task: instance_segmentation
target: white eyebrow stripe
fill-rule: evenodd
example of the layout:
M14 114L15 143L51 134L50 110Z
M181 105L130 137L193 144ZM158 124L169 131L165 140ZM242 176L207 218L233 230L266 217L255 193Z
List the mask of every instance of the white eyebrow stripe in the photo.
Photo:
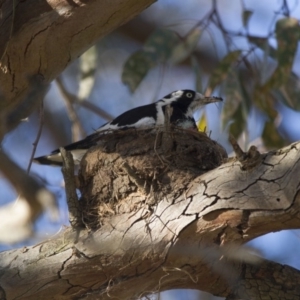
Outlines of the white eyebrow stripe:
M159 103L161 101L167 104L164 105L167 105L175 101L183 95L183 91L182 90L178 90L178 91L172 93L172 97L170 98L163 98L156 103Z

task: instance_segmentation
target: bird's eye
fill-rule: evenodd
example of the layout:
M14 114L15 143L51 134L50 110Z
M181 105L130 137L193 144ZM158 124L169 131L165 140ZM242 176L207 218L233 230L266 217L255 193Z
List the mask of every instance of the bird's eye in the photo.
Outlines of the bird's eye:
M188 98L192 98L193 97L192 93L187 93L186 96Z

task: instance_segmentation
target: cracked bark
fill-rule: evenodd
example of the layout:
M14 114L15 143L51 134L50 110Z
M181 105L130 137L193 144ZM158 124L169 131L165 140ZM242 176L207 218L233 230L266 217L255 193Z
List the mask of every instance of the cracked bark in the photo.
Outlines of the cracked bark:
M65 1L61 0L39 1L34 0L18 1L2 0L0 4L1 9L0 32L0 92L1 96L0 105L0 111L6 110L10 113L15 110L26 97L30 89L29 77L39 75L47 84L56 78L67 66L71 62L79 56L99 39L131 19L154 2L154 0L144 0L138 1L134 0L86 1ZM37 98L35 102L28 103L25 108L18 110L14 119L18 121L8 124L9 129L17 125L20 120L26 118L34 109L41 99ZM15 2L15 15L13 20L13 6Z
M300 228L299 208L300 202L300 141L280 150L267 153L262 155L260 164L249 171L243 170L239 161L230 161L204 174L197 176L178 191L171 190L158 200L147 202L149 197L143 189L130 190L126 197L122 198L122 189L118 187L119 195L113 194L117 198L115 205L103 215L100 228L89 233L81 232L78 240L75 244L76 234L71 229L67 229L56 238L36 246L0 253L0 283L1 299L132 299L173 288L185 288L198 289L231 299L238 297L242 299L299 299L300 291L300 272L292 267L262 259L259 263L253 264L234 259L226 253L226 247L237 246L263 234L285 229ZM128 153L126 146L133 143L129 138L122 146L119 153L103 153L103 147L92 148L82 163L81 179L86 188L85 192L97 197L103 193L103 186L116 186L118 176L128 177L126 170L120 167L119 172L115 172L125 161L133 171L139 158L136 152L132 158ZM114 166L115 179L109 182L105 181L104 171L98 165L105 161L108 168ZM153 158L146 155L151 148L147 143L140 144L145 153L140 157L145 163ZM129 183L124 179L123 183L127 188L135 182ZM96 183L102 178L102 190ZM251 258L251 254L247 254L247 259Z

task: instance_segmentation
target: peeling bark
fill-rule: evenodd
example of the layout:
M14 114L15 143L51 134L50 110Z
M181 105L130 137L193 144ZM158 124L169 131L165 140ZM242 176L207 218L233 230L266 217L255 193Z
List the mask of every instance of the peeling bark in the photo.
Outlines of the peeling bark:
M25 99L30 87L29 80L33 75L38 75L48 84L59 75L73 60L77 58L100 38L104 36L131 19L154 2L154 0L134 0L70 1L59 0L39 1L33 0L21 1L1 0L0 5L1 9L0 32L0 89L1 93L0 111L6 109L13 110ZM27 117L37 105L33 100L25 106L19 113L18 120ZM10 124L10 128L17 124ZM15 10L12 6L16 3ZM37 104L41 99L36 99Z
M129 190L127 196L119 193L119 198L103 217L97 229L89 232L82 231L78 240L76 233L67 229L56 238L36 246L0 253L0 283L3 299L132 299L173 288L187 288L198 289L231 299L299 299L300 291L300 272L294 268L265 260L255 264L248 262L254 256L245 252L242 260L235 258L235 250L229 251L230 255L226 252L233 244L238 250L240 245L265 233L286 229L300 228L299 208L300 204L300 150L300 142L279 150L261 155L261 163L249 171L243 170L240 162L232 160L204 174L197 175L182 187L176 195L174 190L165 189L167 194L154 201L146 202L145 190L137 189L139 185L129 178L130 183L137 188ZM95 161L101 164L110 157L113 164L119 159L124 159L132 169L134 163L139 164L138 148L134 154L124 147L116 148L120 151L115 153L116 145L103 155L103 145L90 150L83 162L81 179L88 185L91 179L101 175L101 170L95 165ZM102 191L91 185L85 192L100 198L105 202ZM140 143L140 147L146 151L144 164L151 160L155 156L147 155L154 147ZM136 203L138 192L140 205L125 205L131 202ZM196 147L200 141L195 137L191 137ZM126 169L115 176L126 176ZM118 205L119 201L124 204L123 210ZM133 143L131 139L127 140L127 146ZM140 198L144 198L143 206ZM171 170L176 167L173 163ZM124 139L122 146L126 144Z

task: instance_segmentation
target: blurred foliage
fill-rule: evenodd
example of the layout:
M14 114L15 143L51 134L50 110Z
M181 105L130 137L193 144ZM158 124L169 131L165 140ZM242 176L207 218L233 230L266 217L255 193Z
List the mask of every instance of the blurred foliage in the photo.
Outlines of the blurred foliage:
M246 99L247 95L243 94L242 84L243 84L238 75L234 70L228 70L227 75L228 73L226 80L223 84L223 91L225 95L226 103L225 101L224 108L222 114L222 124L224 128L229 125L229 129L230 133L237 137L244 131L247 124L247 116L249 113L249 107L245 104L249 101L245 101L242 99Z
M293 63L297 48L298 41L300 37L300 28L297 20L293 18L285 18L278 21L276 25L276 35L278 48L276 52L277 65L276 69L269 80L266 84L271 88L272 87L280 88L282 86L286 84L290 75L292 68Z
M275 145L278 147L280 147L284 146L283 140L282 139L279 134L273 121L268 121L270 120L266 121L262 135L263 141L264 139L265 146L271 148Z
M208 86L209 90L214 90L218 85L222 83L222 81L226 79L230 72L230 70L232 66L238 59L240 57L241 51L237 50L238 51L233 51L228 53L219 63L217 67L213 70L211 75L210 77L209 84Z
M78 101L83 100L88 98L89 97L94 86L95 80L95 76L97 68L97 53L96 46L93 46L90 48L80 57L79 62L79 69L80 73L79 76L80 76L78 93Z
M253 11L245 9L242 14L243 25L246 27L248 24L248 22L253 13Z
M185 37L181 37L174 31L166 29L161 29L157 30L152 34L150 36L145 43L142 50L139 50L129 57L124 66L122 76L122 81L129 86L130 89L133 93L147 74L149 70L160 63L170 63L177 64L181 62L189 56L195 48L200 36L200 31L196 28L188 33Z
M241 11L241 19L245 30L234 33L227 31L221 21L222 12L217 9L216 2L212 2L212 9L195 27L182 37L174 31L167 29L157 30L149 36L142 49L137 51L130 56L124 65L122 77L123 82L134 92L150 70L159 64L178 64L183 62L190 65L195 75L195 89L209 95L217 91L225 98L225 103L222 118L222 125L237 138L244 132L247 134L247 128L248 116L252 109L260 110L266 116L262 136L265 146L269 148L278 148L284 144L284 139L278 131L278 123L279 114L277 110L278 102L282 103L295 110L300 110L300 79L292 70L300 36L300 28L298 19L287 16L287 9L286 4L283 0L281 16L277 11L276 22L270 30L269 35L264 38L248 34L247 28L253 14L251 10L245 9ZM210 24L214 24L219 30L226 44L227 52L223 58L219 59L217 64L209 73L204 74L203 69L197 55L197 44L201 44L201 35ZM235 35L242 36L248 42L248 49L237 47L232 40ZM204 113L198 125L202 128L207 119ZM271 46L270 41L275 35L277 46ZM203 78L208 76L208 82L205 89L203 83ZM216 46L219 41L215 41Z

